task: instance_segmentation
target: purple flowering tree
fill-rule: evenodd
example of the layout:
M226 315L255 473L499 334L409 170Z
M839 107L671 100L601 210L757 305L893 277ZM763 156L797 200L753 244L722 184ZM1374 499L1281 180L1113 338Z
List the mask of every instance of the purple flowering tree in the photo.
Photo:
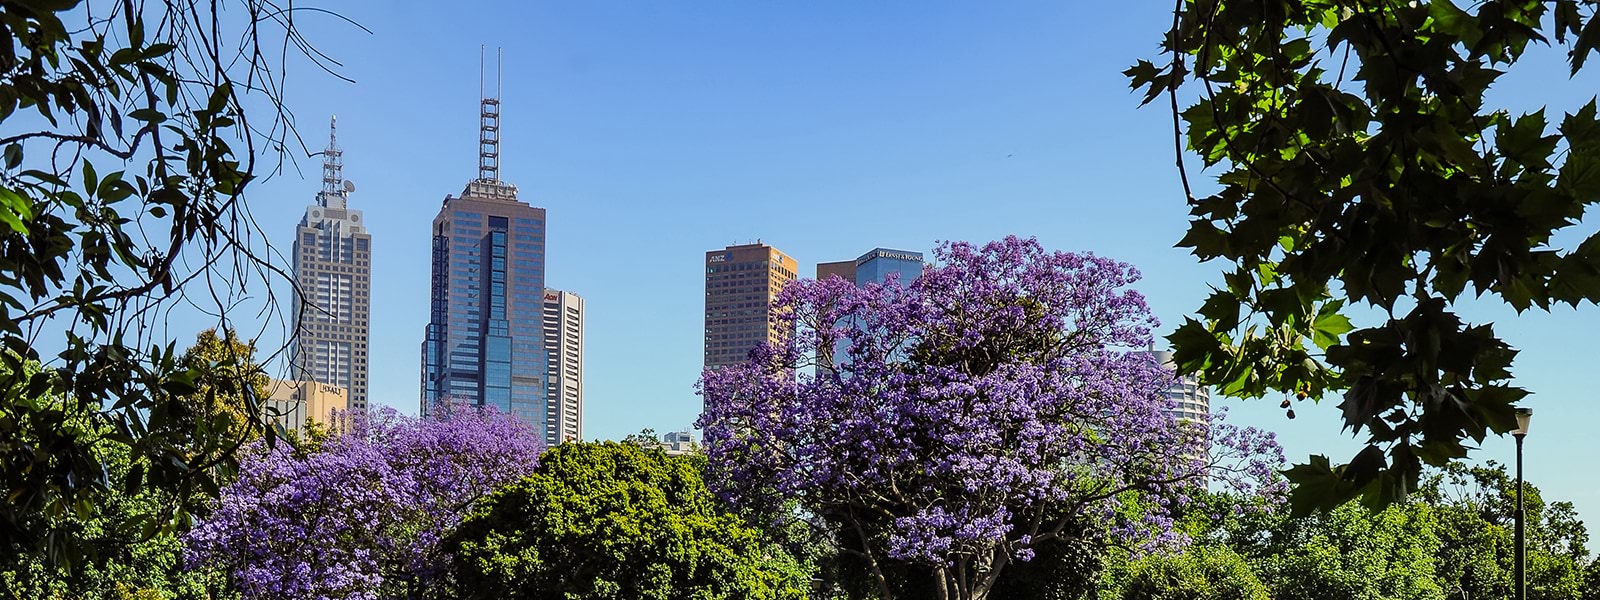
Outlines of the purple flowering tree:
M506 413L451 405L424 418L407 417L385 408L370 414L347 413L334 424L335 433L318 451L302 455L281 444L274 448L258 446L241 459L238 481L224 488L212 514L196 523L186 538L186 558L192 564L223 565L245 600L316 598L363 599L411 597L441 581L450 562L440 549L440 539L464 517L472 503L498 486L531 474L544 445L534 430Z
M1185 491L1213 482L1253 493L1273 493L1282 454L1268 433L1228 426L1174 421L1166 415L1171 375L1147 356L1127 351L1149 346L1155 321L1140 294L1128 287L1140 277L1132 266L1093 255L1047 252L1035 240L1011 237L979 247L949 242L936 249L937 264L908 286L895 281L860 288L842 279L794 281L774 302L775 314L793 327L786 345L759 347L745 364L704 372L699 388L706 405L701 419L712 484L723 499L758 514L796 513L824 530L839 550L865 564L879 595L971 600L986 599L1010 562L1031 560L1034 548L1077 531L1086 518L1105 524L1118 542L1147 546L1182 542L1172 530L1172 515L1189 501Z

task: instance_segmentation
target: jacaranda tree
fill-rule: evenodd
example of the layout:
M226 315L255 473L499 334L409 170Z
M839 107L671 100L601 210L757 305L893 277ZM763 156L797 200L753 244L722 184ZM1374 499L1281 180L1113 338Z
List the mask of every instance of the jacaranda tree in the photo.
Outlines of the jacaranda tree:
M241 460L239 479L225 488L212 514L198 522L187 536L187 559L192 564L224 565L244 599L338 598L363 599L412 597L445 584L449 558L440 551L440 539L463 518L475 501L495 488L531 473L544 446L537 433L514 417L488 409L454 406L441 408L420 419L402 416L387 408L370 415L351 413L333 424L338 433L324 442L320 452L298 455L284 443L271 448L261 445Z
M1140 294L1128 288L1140 277L1130 265L1093 255L1047 252L1035 240L1011 237L979 247L966 243L944 243L935 252L938 262L907 286L896 281L859 287L838 278L787 285L774 303L774 315L793 332L783 345L763 345L743 364L705 372L699 387L706 407L701 419L712 484L721 497L755 515L772 515L787 502L799 507L789 513L826 529L842 554L857 558L881 597L987 598L1010 562L1031 560L1035 546L1062 537L1085 518L1104 520L1117 540L1148 545L1175 541L1170 513L1202 479L1249 488L1269 477L1280 453L1268 434L1212 423L1208 454L1206 426L1167 417L1169 374L1147 356L1124 350L1147 347L1156 323ZM1148 504L1143 511L1117 511L1120 502Z

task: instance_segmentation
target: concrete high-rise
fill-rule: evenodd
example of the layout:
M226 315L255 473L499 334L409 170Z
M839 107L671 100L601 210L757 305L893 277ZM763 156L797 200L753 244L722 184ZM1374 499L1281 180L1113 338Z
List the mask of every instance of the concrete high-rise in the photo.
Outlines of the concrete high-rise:
M273 379L270 383L270 393L264 404L275 409L277 421L289 430L299 430L304 428L309 421L326 425L332 424L335 414L348 408L347 390L333 385L302 381Z
M354 409L367 409L371 253L371 239L364 226L361 211L348 209L347 199L355 187L342 177L342 151L337 144L336 118L330 123L330 142L324 153L322 188L300 222L293 248L294 312L297 334L291 344L294 378L341 387L348 391L348 407Z
M582 439L584 300L575 293L546 288L544 295L543 319L546 351L550 357L547 374L546 442L549 446Z
M513 414L546 435L548 359L543 323L546 211L518 200L517 187L499 179L500 105L498 97L481 100L478 177L469 182L459 197L446 196L432 226L430 317L421 349L422 409L425 415L437 402L448 401L491 407Z
M753 244L737 245L706 252L704 365L709 368L735 364L746 360L749 351L764 341L780 343L785 333L770 311L771 303L783 286L797 277L798 262L775 248L758 242Z
M1192 376L1185 375L1178 378L1163 394L1171 403L1166 415L1176 420L1183 420L1208 425L1210 420L1209 399L1209 389L1199 384L1198 379ZM1148 357L1170 372L1175 371L1172 352L1151 350L1138 353Z

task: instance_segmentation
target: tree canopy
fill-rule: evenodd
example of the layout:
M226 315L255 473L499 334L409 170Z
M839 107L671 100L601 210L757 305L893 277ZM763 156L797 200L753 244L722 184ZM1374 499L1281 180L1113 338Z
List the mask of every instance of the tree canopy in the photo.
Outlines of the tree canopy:
M311 597L364 598L403 598L448 588L447 557L439 544L480 497L531 472L544 445L534 429L510 415L468 406L439 406L423 418L404 417L387 408L372 414L350 413L335 424L336 435L323 441L319 451L307 453L257 442L242 461L238 480L226 487L210 513L185 535L189 565L220 565L246 600L287 600Z
M692 456L670 456L629 443L571 443L549 450L531 476L501 488L479 505L447 543L455 559L455 577L464 598L635 600L804 599L809 583L794 562L736 516L720 510L701 476L702 459Z
M0 0L0 219L0 453L0 559L34 555L68 567L102 550L94 541L54 527L71 513L106 505L114 491L106 444L123 446L132 465L125 484L167 490L178 500L169 511L170 522L182 522L197 492L216 493L239 444L198 430L183 401L206 371L186 365L156 323L181 301L208 308L223 328L246 292L282 271L250 245L260 238L241 196L259 174L257 158L282 156L294 124L279 101L286 76L284 61L301 53L322 64L280 4L266 0L236 0L210 3L120 0Z
M706 405L701 420L714 490L736 507L763 515L791 501L875 579L880 597L986 598L1010 564L1032 560L1037 546L1075 532L1082 519L1100 519L1120 542L1157 545L1177 541L1169 515L1203 479L1270 494L1279 451L1269 435L1212 421L1209 425L1169 418L1171 375L1149 356L1127 350L1147 347L1155 320L1132 285L1140 276L1131 266L1099 256L1046 251L1034 240L1011 237L986 244L944 243L934 252L939 262L906 286L897 281L860 287L839 278L793 281L780 293L773 310L793 335L783 344L758 347L747 363L706 371L700 386ZM1116 510L1120 503L1142 500L1151 508L1129 519Z
M1580 223L1586 208L1600 200L1600 127L1595 102L1519 115L1487 103L1484 93L1535 45L1564 44L1574 74L1600 46L1599 3L1589 0L1492 0L1464 7L1450 0L1177 0L1162 59L1139 62L1126 72L1148 104L1164 95L1172 113L1179 168L1191 213L1191 229L1178 245L1224 266L1223 283L1171 337L1179 367L1229 396L1313 399L1339 393L1344 429L1366 437L1367 446L1342 465L1319 455L1291 470L1297 510L1334 507L1359 494L1382 504L1417 490L1424 465L1442 466L1465 456L1471 445L1514 428L1513 410L1528 392L1509 383L1514 350L1489 325L1466 323L1453 309L1464 293L1497 298L1518 310L1600 301L1600 234L1573 245L1554 245L1552 237ZM1217 192L1195 198L1184 164L1184 151L1216 170ZM1383 318L1357 329L1348 316L1363 305ZM1180 96L1199 100L1180 110Z

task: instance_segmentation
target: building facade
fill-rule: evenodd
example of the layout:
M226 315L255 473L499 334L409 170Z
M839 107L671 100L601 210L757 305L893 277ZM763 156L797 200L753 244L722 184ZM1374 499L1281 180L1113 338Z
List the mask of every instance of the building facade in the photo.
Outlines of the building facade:
M547 355L543 323L546 211L519 200L516 186L501 181L498 172L499 100L486 97L482 102L478 177L468 183L459 197L446 196L432 224L430 315L421 348L422 410L425 415L438 402L448 401L477 406L490 406L518 417L546 436Z
M337 386L309 381L273 379L270 383L270 393L266 402L267 407L286 430L301 430L311 420L325 425L331 423L333 412L350 409L347 391Z
M816 276L819 281L832 277L839 277L860 287L875 283L883 283L893 274L900 286L908 286L921 275L924 266L923 253L882 248L876 248L853 260L819 263L816 268ZM845 356L850 343L848 339L839 339L830 353L826 348L818 348L818 361L821 366L845 364Z
M752 244L730 246L706 253L704 365L713 368L742 362L747 359L748 352L763 342L781 343L784 333L770 310L771 303L783 286L797 277L798 264L791 256L758 241Z
M293 372L297 379L336 386L349 391L349 408L363 410L367 408L371 254L371 239L364 225L361 211L348 209L347 200L354 187L342 177L342 151L338 148L335 119L330 127L330 143L324 154L323 185L314 204L308 207L297 231L293 249L295 337L292 342Z
M908 286L921 276L925 264L923 253L881 248L876 248L856 258L854 268L855 282L859 286L883 282L894 276L901 286Z
M1186 375L1181 377L1165 392L1165 396L1172 404L1166 411L1168 416L1176 420L1185 420L1202 424L1209 424L1210 417L1208 388L1201 386L1195 377ZM1152 351L1140 352L1171 372L1175 370L1172 353L1168 351Z
M543 320L546 351L550 357L547 374L546 444L552 446L568 441L582 440L583 410L583 373L584 301L578 294L547 288L544 292L544 305Z

